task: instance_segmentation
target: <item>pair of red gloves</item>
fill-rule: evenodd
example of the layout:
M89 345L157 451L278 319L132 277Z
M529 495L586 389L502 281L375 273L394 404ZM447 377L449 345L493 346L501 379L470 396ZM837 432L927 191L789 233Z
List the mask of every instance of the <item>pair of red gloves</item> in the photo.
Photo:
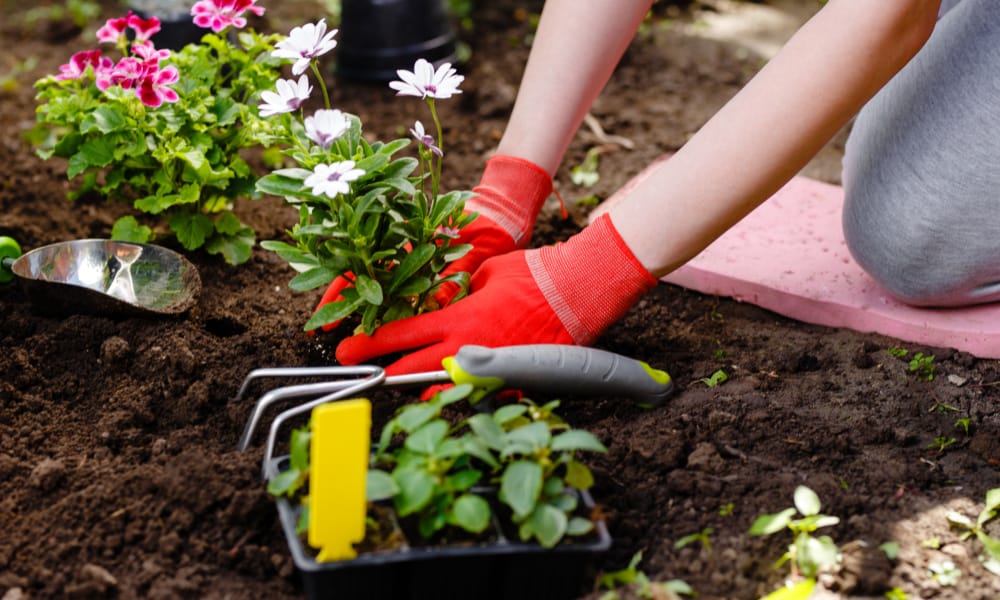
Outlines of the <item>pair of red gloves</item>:
M466 343L494 347L520 344L549 343L588 345L607 327L616 321L657 282L634 256L605 214L565 243L525 251L540 207L552 191L552 177L537 165L520 158L498 155L489 160L479 185L472 190L477 194L465 207L480 215L461 231L458 243L473 245L472 251L450 265L444 274L462 271L472 272L469 296L445 307L457 291L456 287L444 289L435 298L445 308L383 325L371 336L359 334L341 341L335 353L341 364L359 364L382 354L410 352L387 368L389 375L440 370L442 358L453 355ZM349 282L342 278L331 284L317 308L336 300Z

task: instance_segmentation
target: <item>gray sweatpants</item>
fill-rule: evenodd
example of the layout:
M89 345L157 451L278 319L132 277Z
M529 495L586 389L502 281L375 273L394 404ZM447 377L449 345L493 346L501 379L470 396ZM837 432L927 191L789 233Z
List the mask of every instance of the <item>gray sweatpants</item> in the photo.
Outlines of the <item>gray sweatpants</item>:
M846 146L843 168L845 199L843 222L848 247L856 261L891 294L910 304L928 306L954 306L1000 300L1000 3L996 0L944 0L938 24L924 48L859 112Z

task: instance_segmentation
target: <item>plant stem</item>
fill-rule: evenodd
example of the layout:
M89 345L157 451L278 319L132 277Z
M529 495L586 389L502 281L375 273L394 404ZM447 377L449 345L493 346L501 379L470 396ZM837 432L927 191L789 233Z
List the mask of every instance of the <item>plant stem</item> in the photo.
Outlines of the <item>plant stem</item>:
M438 156L432 172L432 197L429 199L431 203L437 198L442 167L444 149L442 127L435 107L434 98L428 96L427 101L435 126L437 134L437 143L438 147L441 151L442 156ZM433 152L431 159L433 163Z
M313 60L310 64L311 68L321 90L324 98L324 104L326 109L330 109L331 107L328 91L318 66L317 61Z

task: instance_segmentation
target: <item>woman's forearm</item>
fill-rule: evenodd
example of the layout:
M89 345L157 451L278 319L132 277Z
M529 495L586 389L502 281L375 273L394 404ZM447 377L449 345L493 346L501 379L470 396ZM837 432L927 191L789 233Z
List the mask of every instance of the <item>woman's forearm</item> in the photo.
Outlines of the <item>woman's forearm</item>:
M651 5L653 0L548 0L544 6L535 39L508 126L498 148L498 152L530 160L552 174L556 171L569 144L594 100L606 83Z
M811 19L759 73L670 159L662 163L623 200L610 209L611 217L622 236L644 266L659 277L684 264L792 178L853 115L918 51L932 31L940 2L936 0L832 0Z

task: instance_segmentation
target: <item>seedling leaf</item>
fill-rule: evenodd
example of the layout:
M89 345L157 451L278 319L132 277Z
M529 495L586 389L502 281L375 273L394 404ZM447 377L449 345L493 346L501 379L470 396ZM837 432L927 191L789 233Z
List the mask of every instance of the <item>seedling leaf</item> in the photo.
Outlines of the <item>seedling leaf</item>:
M808 516L817 515L821 507L821 503L817 494L807 487L803 486L798 486L794 493L794 502L795 506L801 514Z
M763 515L757 518L749 530L749 535L769 535L782 530L788 526L796 512L795 508L788 508L779 513L771 515Z

